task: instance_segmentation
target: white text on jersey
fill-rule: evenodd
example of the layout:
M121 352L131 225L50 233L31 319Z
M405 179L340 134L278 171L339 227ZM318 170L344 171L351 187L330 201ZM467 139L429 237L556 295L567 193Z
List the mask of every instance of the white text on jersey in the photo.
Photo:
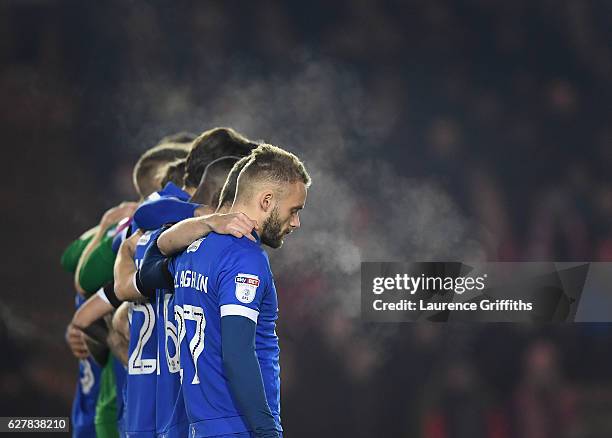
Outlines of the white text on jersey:
M176 273L174 279L174 285L175 289L179 287L189 287L198 291L203 291L207 294L207 289L208 277L201 274L195 271L183 270Z

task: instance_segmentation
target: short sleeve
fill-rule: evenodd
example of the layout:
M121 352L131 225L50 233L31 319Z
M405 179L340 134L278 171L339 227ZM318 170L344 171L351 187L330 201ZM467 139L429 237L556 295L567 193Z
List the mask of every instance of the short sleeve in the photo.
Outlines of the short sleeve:
M200 205L173 198L165 198L163 197L156 200L148 202L140 206L134 213L134 221L137 227L144 230L154 230L159 228L166 223L174 223L194 216L194 211Z
M131 227L130 226L123 228L121 231L114 235L112 239L111 250L112 248L113 253L117 254L122 243L128 238L131 233Z
M63 253L61 257L61 264L63 269L68 272L73 273L75 272L78 264L79 259L83 251L87 245L91 238L87 240L79 239L72 242L66 249Z
M112 237L105 236L94 250L90 254L79 270L78 278L80 286L89 294L93 294L107 283L113 280L113 268L116 255L112 250Z
M254 251L249 248L235 250L228 255L219 272L219 281L218 290L220 311L221 317L235 315L247 317L256 323L259 314L262 301L268 287L270 273L268 261L261 251Z

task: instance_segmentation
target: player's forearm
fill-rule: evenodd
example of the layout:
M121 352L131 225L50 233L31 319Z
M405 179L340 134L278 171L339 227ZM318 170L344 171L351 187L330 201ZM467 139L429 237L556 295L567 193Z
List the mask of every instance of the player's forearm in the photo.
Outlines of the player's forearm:
M116 310L113 316L112 322L112 326L114 330L120 333L123 337L129 341L129 322L128 315L131 304L129 302L125 302Z
M137 269L131 253L128 246L124 242L121 246L115 260L114 269L115 293L118 299L124 301L137 301L143 298L134 285L134 276Z
M107 338L107 342L108 346L112 353L124 366L127 365L128 359L128 353L129 339L126 339L122 334L112 328L109 333Z
M75 313L71 323L77 327L86 328L94 322L108 314L113 310L113 306L105 301L97 294L89 298Z
M120 361L124 366L127 365L128 358L129 338L129 326L128 315L131 303L125 302L119 306L113 315L112 320L111 329L107 338L107 343L111 351Z
M157 241L158 248L165 256L170 256L183 250L196 240L210 233L211 228L206 221L206 217L198 217L186 219L174 225L160 235Z
M268 405L259 363L255 351L255 335L256 325L250 319L240 316L226 316L221 318L222 332L222 349L224 370L230 387L231 392L238 404L241 412L246 418L256 438L279 438L279 433L275 420Z
M142 295L153 296L155 290L160 289L173 290L173 280L167 266L168 261L167 257L162 254L159 249L155 240L146 250L141 266L135 278L136 286Z
M242 354L233 358L224 356L224 368L227 375L230 388L231 391L254 434L255 438L279 438L279 432L276 428L276 424L267 403L259 364L254 352L248 355Z

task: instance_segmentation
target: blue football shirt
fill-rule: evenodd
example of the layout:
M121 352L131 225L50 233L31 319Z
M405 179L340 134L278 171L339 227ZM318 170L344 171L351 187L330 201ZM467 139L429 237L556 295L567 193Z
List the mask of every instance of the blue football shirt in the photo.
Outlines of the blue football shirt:
M77 438L82 437L89 437L95 434L95 417L97 400L98 396L101 371L100 366L90 357L79 360L79 377L72 406L71 417L73 437ZM75 295L75 304L77 309L85 302L85 298L78 294Z
M151 194L138 208L134 213L133 219L136 228L144 230L156 230L166 223L175 222L194 215L194 211L200 205L188 202L190 195L169 181L161 191Z
M158 355L156 326L157 304L156 300L152 299L137 303L133 303L130 310L130 339L128 353L126 400L126 412L124 425L127 436L140 438L155 436L156 423L155 416L155 404L158 361ZM154 232L148 230L140 237L135 249L134 260L138 268L141 263L146 249L153 241Z
M163 420L157 422L157 382L161 372L158 333L160 327L165 327L165 320L159 317L163 315L159 295L156 298L133 304L130 313L130 341L128 353L128 375L127 380L125 425L128 437L142 438L156 435L159 425L167 426ZM185 201L189 198L188 194L173 184L169 182L162 190L154 194L135 211L135 228L141 225L136 218L143 222L152 223L159 219L161 223L170 222L177 222L193 215L193 211L181 207L182 203L166 204L163 209L146 209L156 202L167 200ZM135 266L139 268L147 248L153 243L162 230L158 229L145 232L137 243L134 256ZM162 220L157 216L163 216Z
M182 438L188 436L188 424L181 387L180 364L179 333L183 332L183 322L180 316L180 309L175 308L174 294L165 290L157 290L156 295L158 302L158 315L157 336L159 356L159 365L156 390L156 429L158 437L169 438Z
M246 238L239 239L229 235L211 233L206 237L195 241L182 254L171 260L168 266L174 278L175 298L175 308L182 322L183 332L179 331L183 394L192 437L201 437L248 432L250 428L233 399L224 372L222 360L221 321L222 316L237 315L248 318L256 323L256 353L261 371L267 401L280 431L280 388L279 345L275 330L278 313L278 302L269 260L258 239L257 244Z

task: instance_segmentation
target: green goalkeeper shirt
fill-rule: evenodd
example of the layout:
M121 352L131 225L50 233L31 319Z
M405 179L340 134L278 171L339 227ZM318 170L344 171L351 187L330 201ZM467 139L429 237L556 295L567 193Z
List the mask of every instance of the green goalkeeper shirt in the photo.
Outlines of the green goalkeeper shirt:
M95 293L102 287L112 281L113 277L113 268L116 255L112 249L113 238L116 232L116 224L108 228L105 234L81 265L78 275L78 280L80 287L86 292L87 298ZM78 267L79 258L98 230L97 226L84 233L67 247L61 258L61 266L68 272L74 273Z
M84 250L98 230L98 226L96 226L83 233L80 237L73 241L63 252L60 262L63 269L70 273L75 273L81 255Z

